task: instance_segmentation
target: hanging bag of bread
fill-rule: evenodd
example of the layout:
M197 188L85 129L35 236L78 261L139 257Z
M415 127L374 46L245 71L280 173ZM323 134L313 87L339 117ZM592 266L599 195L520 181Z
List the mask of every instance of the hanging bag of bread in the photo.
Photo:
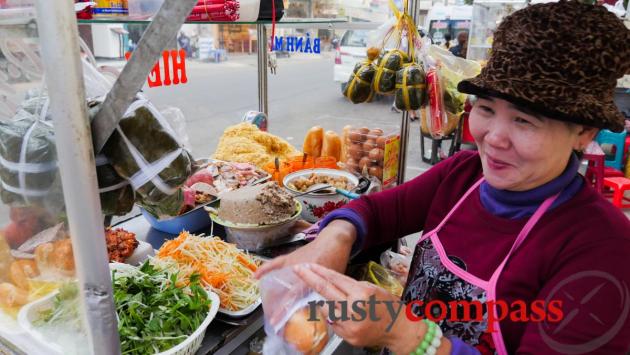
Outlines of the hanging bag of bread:
M372 47L367 50L367 59L356 64L347 83L344 84L343 89L343 95L356 104L371 101L374 93L372 86L372 82L376 71L373 61L379 56L379 49Z

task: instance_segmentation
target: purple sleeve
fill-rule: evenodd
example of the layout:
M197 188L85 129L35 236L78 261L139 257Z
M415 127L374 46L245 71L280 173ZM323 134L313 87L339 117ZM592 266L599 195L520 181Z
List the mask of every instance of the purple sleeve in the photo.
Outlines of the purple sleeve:
M366 225L366 233L362 245L363 249L379 245L390 244L403 237L420 231L424 229L424 225L434 199L440 197L435 195L438 188L446 175L453 170L455 166L463 161L477 156L475 152L463 151L450 158L439 163L421 175L397 187L374 194L363 196L359 199L351 201L347 206L361 216Z
M481 353L477 349L470 345L465 343L460 339L456 337L448 337L451 343L451 350L450 355L478 355Z
M362 218L357 212L352 209L346 208L340 208L329 213L319 224L319 230L321 230L334 220L341 219L345 220L353 224L356 229L357 233L356 240L352 248L351 257L357 254L361 251L366 232L366 224Z

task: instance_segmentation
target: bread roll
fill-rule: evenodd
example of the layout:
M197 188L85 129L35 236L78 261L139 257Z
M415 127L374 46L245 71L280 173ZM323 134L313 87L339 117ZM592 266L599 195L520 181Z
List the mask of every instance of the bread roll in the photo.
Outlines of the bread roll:
M9 275L10 273L10 266L13 261L13 259L9 245L6 239L0 234L0 282L4 282L10 279Z
M305 354L319 354L328 342L328 338L327 326L322 316L318 316L318 321L309 321L309 308L304 308L294 313L284 327L284 339L295 347L298 352Z
M39 271L36 264L35 260L16 260L11 264L10 271L10 278L13 284L24 290L28 290L29 286L28 279L33 278L39 275Z
M70 239L64 239L51 243L45 243L38 246L35 250L35 260L40 273L50 275L73 276L75 268L71 242Z
M66 239L55 242L54 245L53 262L55 267L61 274L66 276L70 276L74 275L75 266L74 261L72 246L70 239Z
M327 156L334 157L338 161L340 161L341 155L341 139L338 134L333 131L326 131L324 136L322 152L321 156Z
M18 288L14 285L9 283L2 283L0 286L0 306L8 308L11 307L18 307L28 303L28 292L24 290Z
M307 133L304 140L303 148L303 152L314 159L320 157L321 155L323 143L324 131L322 127L318 126L313 126Z

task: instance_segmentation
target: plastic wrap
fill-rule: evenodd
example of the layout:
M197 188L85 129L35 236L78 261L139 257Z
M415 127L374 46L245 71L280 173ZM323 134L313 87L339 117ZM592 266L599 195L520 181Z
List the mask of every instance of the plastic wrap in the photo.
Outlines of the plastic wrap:
M32 203L43 204L47 200L63 201L61 187L58 178L58 170L53 126L49 123L42 121L36 117L24 111L20 111L14 120L6 122L0 121L0 196L4 204L17 204L26 205Z
M261 279L260 286L265 322L264 328L267 335L263 350L263 354L318 354L325 347L332 332L326 321L326 316L322 311L320 306L310 306L319 301L324 301L323 297L307 287L305 283L294 273L293 268L289 267L271 272Z
M184 194L180 187L193 174L193 160L189 152L183 148L176 138L176 134L158 110L148 100L140 99L132 103L116 130L108 140L103 151L119 175L129 181L136 194L136 202L152 214L158 217L176 216L185 207Z

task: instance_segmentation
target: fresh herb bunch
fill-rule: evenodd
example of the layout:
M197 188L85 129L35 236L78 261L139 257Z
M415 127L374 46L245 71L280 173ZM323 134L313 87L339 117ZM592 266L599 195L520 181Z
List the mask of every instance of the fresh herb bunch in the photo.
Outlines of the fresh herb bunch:
M118 317L118 328L120 337L122 354L148 354L161 352L170 349L183 341L199 327L207 315L211 303L205 290L200 286L199 275L190 276L190 285L185 288L177 288L177 274L168 274L157 270L146 261L137 272L119 271L113 271L114 298Z

